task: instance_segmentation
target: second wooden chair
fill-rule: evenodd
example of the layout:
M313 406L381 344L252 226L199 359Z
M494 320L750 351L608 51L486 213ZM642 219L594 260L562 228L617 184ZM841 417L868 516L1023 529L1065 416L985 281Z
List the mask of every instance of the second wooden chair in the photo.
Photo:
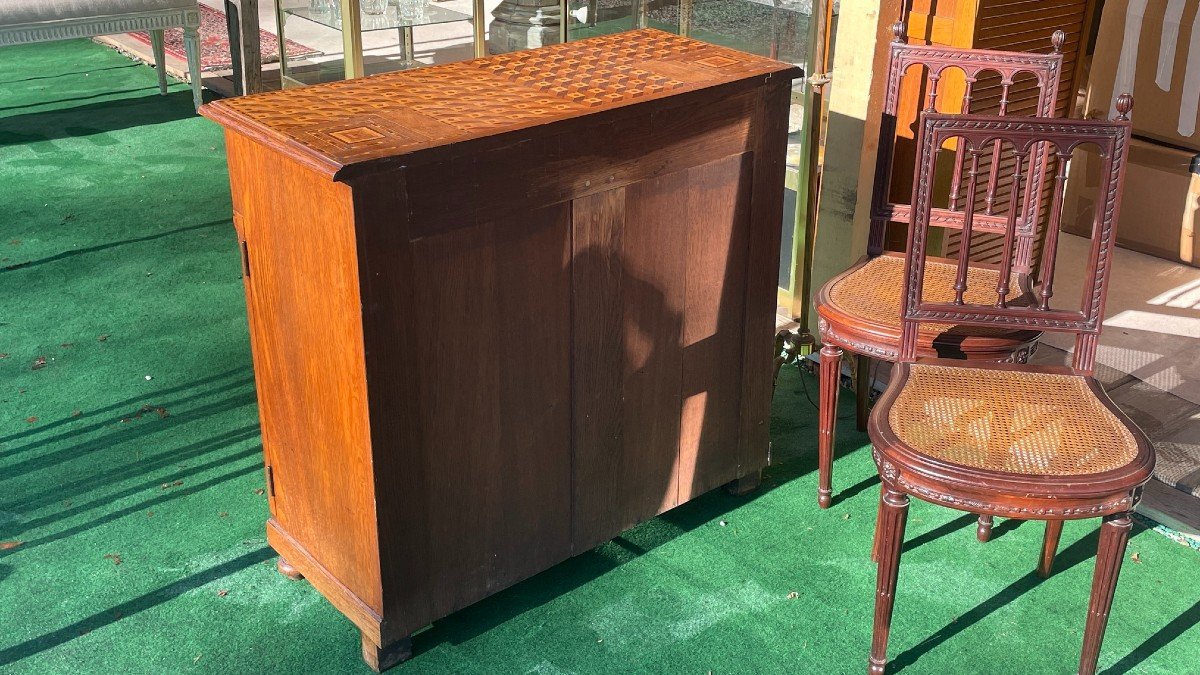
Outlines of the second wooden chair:
M964 49L907 44L903 22L895 23L872 198L871 222L866 256L818 290L814 298L821 340L818 459L819 465L818 504L825 509L832 503L832 470L837 401L843 349L857 354L858 429L866 430L870 359L895 362L899 349L904 254L884 251L887 223L909 224L912 206L889 198L896 148L897 117L906 73L924 68L924 95L928 112L938 107L939 86L955 70L962 75L961 113L971 113L976 100L992 99L999 115L1009 115L1014 86L1019 83L1029 98L1027 79L1036 81L1036 100L1015 113L1053 118L1062 64L1063 31L1055 31L1051 38L1053 51L1049 54ZM945 324L922 324L917 346L920 354L973 360L1023 362L1031 354L1041 333L1022 329L974 329ZM1013 289L1031 273L1046 165L1044 148L1042 153L1021 176L1027 188L1020 208L1017 235L1021 243L1013 265ZM985 192L986 210L976 215L976 221L992 225L1004 223L1005 197L1012 187L995 180L1002 153L994 150L987 159L992 166ZM924 286L931 296L948 299L955 293L955 264L948 260L930 260ZM956 154L948 204L932 210L934 222L953 223L963 221L960 178L965 175L962 152ZM996 287L997 273L993 266L968 266L968 288ZM981 542L989 537L992 519L981 515L978 532ZM981 95L975 88L982 82L993 90Z

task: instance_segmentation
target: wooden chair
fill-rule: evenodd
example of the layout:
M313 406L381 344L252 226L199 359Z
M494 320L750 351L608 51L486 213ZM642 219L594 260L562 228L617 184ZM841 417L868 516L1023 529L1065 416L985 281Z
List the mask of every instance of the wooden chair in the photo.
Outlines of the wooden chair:
M1133 99L1126 94L1118 100L1119 119L1114 122L926 114L922 117L912 223L906 256L900 353L892 381L870 417L869 431L882 484L873 555L878 563L875 614L869 673L883 673L909 496L957 509L991 515L1047 520L1038 574L1048 577L1064 520L1103 517L1079 672L1094 673L1135 506L1154 466L1154 451L1140 430L1111 402L1092 375L1115 242L1113 227L1117 219L1131 127L1127 118ZM1011 209L1002 226L973 219L978 204L980 155L997 140L1014 148L1016 176L1029 161L1037 161L1038 146L1053 148L1058 160L1046 240L1036 283L1026 277L1018 287L1009 284L1019 242L1018 209ZM921 322L1068 332L1077 334L1071 368L921 358ZM1104 161L1083 292L1078 308L1052 307L1055 260L1067 164L1073 149L1084 144L1096 145ZM1002 260L990 281L971 278L964 243L953 271L954 293L950 298L932 295L927 283L931 262L925 251L931 226L960 227L966 244L975 232L988 231L1003 235ZM955 138L971 161L964 219L961 224L939 222L931 200L933 170L940 147Z
M999 115L1007 115L1010 90L1017 78L1026 73L1035 78L1038 90L1034 115L1045 118L1054 116L1065 34L1055 30L1050 54L976 50L906 44L904 23L896 22L894 29L872 199L872 212L867 253L863 259L819 289L814 298L821 341L818 456L819 468L818 504L825 509L832 503L832 468L838 389L843 349L858 354L856 377L858 428L866 428L870 384L869 359L895 361L900 341L900 294L903 254L883 252L887 223L909 223L911 208L889 200L902 78L913 68L925 68L927 111L936 109L940 83L951 70L960 70L966 80L960 112L970 113L975 85L988 74L1000 75ZM1024 362L1035 348L1039 333L1021 328L972 330L943 323L923 326L918 341L918 353L976 360ZM1030 274L1046 162L1032 162L1025 177L1032 188L1021 208L1017 235L1021 243L1012 268L1019 279ZM961 222L964 216L960 201L963 154L956 154L950 197L946 207L932 210L935 223ZM940 297L951 297L954 266L943 260L928 265L927 291ZM985 212L976 216L977 223L1003 223L1003 204L997 204L1007 187L992 178L987 184ZM994 281L995 271L971 263L967 269L971 282ZM982 517L977 531L980 541L988 540L992 519ZM990 156L994 176L999 153Z

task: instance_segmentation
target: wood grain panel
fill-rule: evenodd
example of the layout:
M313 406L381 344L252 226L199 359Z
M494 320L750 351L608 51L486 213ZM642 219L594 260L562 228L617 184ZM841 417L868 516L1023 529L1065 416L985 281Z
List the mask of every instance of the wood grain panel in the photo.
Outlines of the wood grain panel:
M572 540L575 552L586 550L607 538L606 533L620 529L624 510L623 495L614 488L617 466L609 458L621 458L624 446L624 432L621 397L624 374L622 370L624 273L621 261L626 203L625 188L619 188L578 198L572 204L572 285L573 379L572 410L573 461L572 478Z
M738 440L742 369L741 362L748 240L752 154L744 153L687 171L687 185L679 207L686 214L685 253L686 264L684 320L682 334L682 405L679 447L678 488L680 503L727 482L738 471ZM732 364L726 368L713 368L716 363Z
M569 396L569 273L566 266L568 205L527 213L527 216L454 231L413 243L414 291L419 306L444 309L419 318L417 353L424 473L427 483L431 602L435 615L444 615L542 569L569 554L570 427L567 415Z
M373 521L358 514L375 512L369 440L355 242L349 187L329 182L298 163L233 134L228 139L231 180L238 185L241 229L247 243L249 275L246 283L259 410L267 461L274 467L273 519L376 613L382 610L377 537ZM310 245L295 246L298 239Z
M787 116L779 113L787 108L791 92L790 83L778 82L763 86L752 133L754 139L752 168L751 205L752 224L748 242L746 297L743 323L742 392L740 401L741 431L739 435L739 477L758 471L767 464L770 452L770 410L773 391L772 378L774 354L774 318L776 277L765 273L767 269L778 270L783 202L777 188L784 180L787 133Z

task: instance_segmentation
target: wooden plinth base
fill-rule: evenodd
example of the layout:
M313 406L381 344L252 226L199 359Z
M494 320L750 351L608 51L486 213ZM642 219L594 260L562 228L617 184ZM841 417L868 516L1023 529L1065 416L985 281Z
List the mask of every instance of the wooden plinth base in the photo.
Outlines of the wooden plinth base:
M733 480L725 485L725 489L731 494L737 496L741 496L757 490L761 484L762 474L761 470L750 473L740 478Z
M362 651L363 659L371 669L378 673L388 669L412 657L412 644L411 637L406 637L385 647L380 647L364 634L362 638Z

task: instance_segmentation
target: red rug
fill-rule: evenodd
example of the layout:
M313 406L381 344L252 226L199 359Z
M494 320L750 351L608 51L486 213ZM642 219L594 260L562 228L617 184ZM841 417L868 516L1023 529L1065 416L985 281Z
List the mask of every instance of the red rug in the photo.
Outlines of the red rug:
M232 63L226 14L200 3L201 25L199 30L201 41L201 70L205 72L228 70L232 69ZM171 56L186 62L182 28L165 29L165 51ZM279 41L276 35L263 30L259 33L263 64L277 62L279 58ZM319 53L317 50L287 39L287 46L289 57L299 57ZM145 31L128 34L135 39L147 45L151 44L150 36Z

